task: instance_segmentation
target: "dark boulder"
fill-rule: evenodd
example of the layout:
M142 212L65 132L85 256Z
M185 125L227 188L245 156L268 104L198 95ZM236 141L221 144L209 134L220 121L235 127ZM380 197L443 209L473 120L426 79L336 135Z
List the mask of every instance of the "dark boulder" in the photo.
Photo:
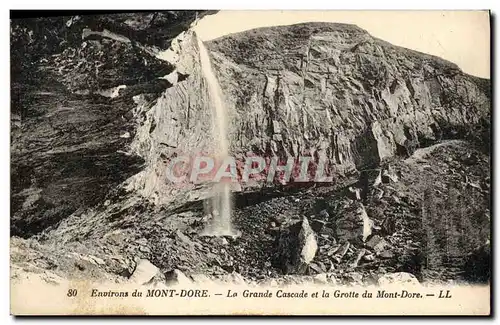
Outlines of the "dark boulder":
M308 219L304 217L302 221L300 221L280 230L275 242L275 250L276 250L273 263L275 267L281 269L284 274L303 274L307 271L307 267L314 257L318 247L315 234L309 225Z

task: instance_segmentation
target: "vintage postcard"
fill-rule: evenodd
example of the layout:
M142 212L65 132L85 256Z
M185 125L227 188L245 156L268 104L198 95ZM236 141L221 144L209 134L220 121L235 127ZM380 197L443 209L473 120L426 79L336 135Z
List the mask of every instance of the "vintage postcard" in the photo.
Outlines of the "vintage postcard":
M490 15L489 11L164 11L148 12L35 12L11 11L10 30L11 88L11 132L10 298L12 315L490 315L491 249L491 145Z

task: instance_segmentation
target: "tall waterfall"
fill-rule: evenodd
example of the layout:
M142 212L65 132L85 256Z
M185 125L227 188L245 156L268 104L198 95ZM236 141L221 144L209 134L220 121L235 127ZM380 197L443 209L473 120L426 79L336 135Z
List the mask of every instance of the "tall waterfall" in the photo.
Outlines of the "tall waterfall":
M229 154L228 121L228 111L226 106L221 88L214 72L208 52L201 39L197 36L202 72L208 86L213 119L213 134L217 145L218 153L218 160L223 161ZM213 217L212 222L205 231L205 235L224 236L233 236L236 234L232 227L231 221L232 199L231 187L229 182L221 182L213 186L214 195L211 199L211 206L207 212L212 214Z

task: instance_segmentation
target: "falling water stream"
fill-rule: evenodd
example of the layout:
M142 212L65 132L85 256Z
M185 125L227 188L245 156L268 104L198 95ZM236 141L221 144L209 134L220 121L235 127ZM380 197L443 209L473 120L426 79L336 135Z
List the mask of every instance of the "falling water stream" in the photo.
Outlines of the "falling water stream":
M228 125L228 113L221 88L214 72L208 52L201 39L197 36L202 71L208 86L211 106L214 121L213 126L213 134L217 145L218 153L218 160L223 161L229 154ZM231 184L228 182L221 182L214 185L213 190L213 195L208 213L212 214L213 218L203 234L214 236L236 236L237 232L233 228L231 222L232 201Z

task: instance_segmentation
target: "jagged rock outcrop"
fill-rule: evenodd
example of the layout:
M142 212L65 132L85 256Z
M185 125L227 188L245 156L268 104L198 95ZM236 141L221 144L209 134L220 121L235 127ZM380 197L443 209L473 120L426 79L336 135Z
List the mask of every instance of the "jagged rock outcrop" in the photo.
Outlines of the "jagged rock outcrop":
M160 274L160 270L154 265L149 261L144 259L140 259L137 263L136 267L133 273L129 279L130 283L140 285L144 285L148 283L152 282L155 277L160 278L164 276Z
M420 284L416 277L412 274L404 272L398 272L396 273L392 273L386 274L382 276L378 279L378 283L380 286L395 285L415 286Z
M283 271L284 274L304 274L306 271L309 264L315 256L318 247L315 234L309 224L308 219L304 217L302 220L286 227L281 229L276 239L275 248L276 255L274 259L275 266Z
M341 216L340 214L335 222L336 234L336 238L341 241L345 241L363 243L372 234L373 222L369 217L362 203L356 202L351 205L346 207Z
M209 104L210 100L205 80L201 71L196 36L193 32L182 33L177 40L179 45L175 54L177 56L176 73L185 77L168 89L151 105L142 98L138 99L138 116L144 116L131 145L131 151L146 159L146 166L144 170L127 181L127 188L136 191L157 203L166 203L180 191L186 192L194 187L188 179L181 184L173 184L167 177L167 166L173 157L185 155L191 158L201 154L213 154L215 145L212 133L212 127L213 115Z
M326 23L308 23L296 25L262 28L222 37L207 43L217 75L227 101L231 152L237 158L249 153L280 156L308 154L317 159L327 158L330 173L334 175L348 174L353 171L379 167L381 162L396 155L409 156L418 146L437 140L464 135L463 130L489 119L491 102L483 84L478 85L478 78L464 74L457 66L442 59L393 45L375 38L356 26ZM134 141L141 150L148 169L132 181L132 187L153 198L157 202L165 202L172 193L172 187L163 181L168 158L180 153L192 155L211 150L210 112L206 83L200 72L195 35L186 32L173 57L180 62L178 71L188 77L167 90L162 99L147 114L144 129ZM147 125L155 125L155 130L149 135Z
M104 201L109 192L131 176L144 169L145 159L130 148L136 139L146 111L157 102L159 96L173 83L161 77L175 73L173 64L155 57L159 49L164 49L195 20L199 12L191 11L67 17L53 17L11 20L11 119L12 123L11 152L11 225L12 235L29 236L55 224L78 209L84 210ZM178 113L190 105L184 102L172 109ZM148 125L148 131L153 132L155 126ZM120 90L108 91L117 85ZM169 145L168 141L154 145Z
M317 152L318 157L326 157L334 164L333 169L339 172L362 167L377 165L386 158L412 149L418 143L439 137L443 132L477 123L490 115L490 102L488 96L472 77L462 73L456 65L438 58L395 46L375 38L354 25L322 23L307 23L288 26L262 28L216 39L208 44L218 71L221 83L231 107L232 135L232 149L237 152L249 150L260 153L283 155L294 155Z

